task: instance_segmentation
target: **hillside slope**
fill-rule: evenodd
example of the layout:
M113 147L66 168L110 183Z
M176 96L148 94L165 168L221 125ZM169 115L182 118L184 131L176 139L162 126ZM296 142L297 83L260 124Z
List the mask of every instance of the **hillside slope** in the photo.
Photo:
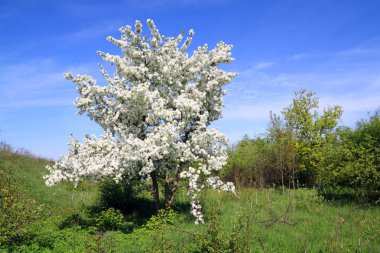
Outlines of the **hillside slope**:
M39 204L43 205L46 210L50 212L54 209L54 213L69 213L78 208L81 204L93 202L96 196L95 185L86 183L82 184L76 189L74 189L72 184L68 183L63 184L53 187L47 187L44 182L43 177L47 172L46 165L54 163L45 159L33 156L31 153L23 150L13 151L9 145L2 143L0 146L0 163L4 169L10 172L13 179L18 190L22 192L27 197L36 200Z

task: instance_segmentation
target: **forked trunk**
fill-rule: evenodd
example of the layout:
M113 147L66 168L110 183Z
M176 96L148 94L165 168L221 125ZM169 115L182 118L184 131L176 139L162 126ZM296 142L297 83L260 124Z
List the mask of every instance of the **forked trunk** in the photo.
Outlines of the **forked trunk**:
M180 178L180 171L182 170L178 170L175 177L173 181L170 181L169 177L166 177L165 180L165 209L170 208L175 198L176 192L177 192Z

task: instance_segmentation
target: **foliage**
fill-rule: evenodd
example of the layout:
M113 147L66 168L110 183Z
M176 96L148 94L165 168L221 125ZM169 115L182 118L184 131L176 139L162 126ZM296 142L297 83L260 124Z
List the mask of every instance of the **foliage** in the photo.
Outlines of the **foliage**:
M21 236L24 230L26 224L40 217L43 211L43 206L36 203L35 199L28 198L23 195L17 187L13 177L11 168L5 166L0 159L0 245L4 243L5 244L11 243Z
M315 95L315 93L304 90L296 91L292 104L285 108L282 112L284 123L287 129L290 129L295 139L295 147L297 168L299 170L297 178L300 184L311 187L315 185L316 177L318 173L318 169L317 169L320 157L320 148L324 146L337 125L343 111L341 106L330 106L326 109L323 109L323 114L319 114L317 110L319 106L319 100Z
M229 157L223 171L225 178L234 181L238 186L269 187L274 185L291 188L307 186L312 187L316 186L316 178L319 172L318 170L320 161L322 157L321 150L328 142L332 137L343 109L339 106L335 106L324 109L322 115L317 112L319 100L314 93L303 90L297 91L291 105L285 108L279 116L270 111L270 120L267 134L263 136L250 139L246 136L233 147L229 151Z
M124 217L122 213L118 210L113 208L109 208L108 210L102 211L96 219L96 224L99 230L102 231L115 230L122 229L124 226Z
M283 191L286 184L295 188L296 174L297 176L298 168L296 161L296 145L297 143L294 132L290 126L286 124L282 118L271 112L270 113L270 119L268 133L268 138L272 146L273 151L272 152L273 157L272 160L275 167L274 173L277 179L275 183L282 186Z
M99 192L98 199L94 205L89 206L89 210L92 215L95 215L100 212L111 208L116 209L121 211L128 221L135 223L131 227L138 227L145 223L151 216L155 214L155 209L154 211L155 203L150 199L149 191L152 185L146 184L141 184L137 185L130 182L121 182L117 183L110 179L99 182Z
M78 75L74 77L71 73L66 73L65 78L76 83L79 96L75 103L81 114L85 113L105 130L105 135L99 138L87 136L82 144L72 138L68 154L57 161L54 166L48 166L50 173L45 178L47 185L51 186L63 180L77 182L89 179L96 181L111 178L118 182L124 180L152 180L152 192L158 210L160 204L158 182L163 183L165 190L165 207L169 207L174 200L180 178L187 178L189 194L192 198L192 211L198 223L203 221L198 195L199 191L206 186L222 190L235 191L232 183L223 184L215 174L226 162L227 137L214 128L209 127L210 123L222 117L223 97L225 93L223 86L229 83L236 73L227 72L217 67L221 64L231 62L231 46L220 41L215 48L209 51L207 45L198 47L190 57L187 52L195 31L191 30L182 44L184 33L176 37L168 37L161 35L152 20L146 20L152 37L142 35L142 24L136 20L134 31L130 26L120 28L121 40L108 36L108 40L121 49L123 56L113 55L102 52L97 52L105 61L116 67L114 75L109 75L101 65L101 73L108 84L104 86L97 85L96 80L88 75Z
M163 210L162 208L157 214L152 216L143 227L146 229L151 230L159 229L162 226L168 224L173 224L174 218L175 218L175 214L173 210L171 209Z
M206 228L203 233L198 234L197 239L197 248L194 252L204 252L213 253L211 252L238 253L250 252L254 243L255 237L252 233L253 222L252 217L253 213L243 209L239 210L237 218L233 220L232 229L226 230L223 225L222 215L219 208L215 206L208 210L208 221L206 225Z
M154 215L143 225L141 229L149 233L149 237L152 243L151 250L154 252L174 252L172 253L181 252L192 252L194 247L193 234L188 232L189 231L181 230L176 228L175 223L178 218L178 214L176 214L172 209L168 209L164 210L162 209L155 215ZM188 238L190 234L191 238ZM174 241L173 238L177 238Z
M112 180L105 180L99 184L99 202L100 207L106 209L110 208L114 208L122 211L128 214L128 210L133 210L138 201L136 190L134 189L132 184L125 182L121 182L117 183Z
M199 252L224 252L228 252L229 241L227 239L226 232L223 228L222 225L221 216L216 209L212 210L208 214L208 221L205 232L198 236L199 246Z
M229 157L223 171L225 179L233 181L236 186L243 187L253 186L256 187L269 187L279 182L279 176L274 165L275 161L274 156L273 146L268 139L259 137L251 139L247 136L246 136L229 150Z
M367 201L372 202L380 200L380 110L378 110L367 120L363 120L359 121L354 129L347 128L341 128L336 132L336 136L324 150L322 155L323 159L321 167L321 174L319 178L319 193L327 198L340 198L345 197L354 198L361 201Z

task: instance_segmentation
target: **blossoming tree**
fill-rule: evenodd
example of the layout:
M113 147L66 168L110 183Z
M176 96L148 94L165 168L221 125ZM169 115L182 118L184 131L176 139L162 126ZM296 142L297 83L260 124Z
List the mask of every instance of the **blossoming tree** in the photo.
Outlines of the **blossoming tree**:
M99 138L87 136L81 144L73 136L69 146L68 154L60 158L52 167L48 166L49 174L45 176L46 185L51 186L63 180L73 181L75 185L80 181L87 180L99 181L105 178L112 178L116 181L138 179L142 182L151 179L152 193L158 210L159 206L159 183L164 186L164 195L165 207L169 207L173 201L181 178L188 182L188 193L191 197L192 213L196 218L196 223L203 221L199 199L199 191L205 187L234 192L234 184L224 183L215 174L226 162L226 147L228 139L216 129L209 127L210 123L222 117L222 97L225 93L223 87L237 74L219 69L217 65L232 62L231 53L232 46L219 41L215 48L209 51L207 45L198 47L190 57L187 52L194 33L192 29L185 40L183 32L176 37L168 37L161 35L152 20L146 20L152 37L147 37L142 34L142 24L136 20L134 30L129 26L120 28L121 38L106 38L122 50L122 56L98 52L103 59L116 67L115 73L111 76L100 64L101 72L108 85L97 85L96 80L87 74L74 76L70 73L65 73L65 78L77 84L78 97L75 103L81 114L85 113L104 129L105 134Z

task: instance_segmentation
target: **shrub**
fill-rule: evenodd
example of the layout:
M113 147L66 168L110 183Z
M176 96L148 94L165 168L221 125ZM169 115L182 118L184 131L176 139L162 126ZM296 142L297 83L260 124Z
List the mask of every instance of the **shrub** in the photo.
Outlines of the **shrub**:
M274 157L272 144L267 139L258 137L259 138L249 139L246 135L237 145L229 150L229 156L226 165L223 170L223 174L226 179L234 182L236 186L243 187L251 186L256 187L264 187L271 186L279 181L280 177L275 170L274 163Z
M324 149L323 154L323 161L320 168L319 187L318 193L326 198L334 199L339 198L353 198L360 201L373 202L380 200L380 109L372 115L368 121L362 120L358 122L355 129L346 128L342 128L338 130L335 137L331 142L329 146Z
M132 187L132 185L124 182L117 183L113 180L107 180L100 183L99 188L99 199L101 207L105 209L113 208L127 212L129 209L133 209L135 204L135 192Z
M99 230L102 231L114 230L123 229L125 224L124 221L124 217L122 213L118 210L113 208L109 208L108 210L102 211L96 219L96 224Z
M256 234L253 234L254 230L254 213L252 210L242 209L238 212L236 217L233 221L232 225L232 229L227 229L223 222L220 208L216 205L208 210L207 217L207 221L204 232L196 234L196 244L197 248L193 252L209 252L238 253L252 252L256 238Z
M160 210L159 210L157 214L151 217L143 227L146 229L151 230L156 230L160 229L164 226L173 224L175 216L175 214L173 210L171 209L166 210L162 209Z

